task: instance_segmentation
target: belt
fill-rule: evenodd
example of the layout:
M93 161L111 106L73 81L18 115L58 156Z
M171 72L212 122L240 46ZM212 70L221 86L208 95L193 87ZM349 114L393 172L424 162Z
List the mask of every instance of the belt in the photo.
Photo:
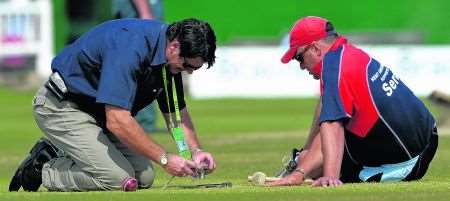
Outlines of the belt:
M96 104L96 100L95 98L80 94L77 94L69 92L64 81L58 72L53 72L50 76L48 80L45 84L45 87L60 101L68 101L72 102L76 104L78 109L87 113L97 120L98 124L103 128L106 128L106 120L104 106L101 104Z

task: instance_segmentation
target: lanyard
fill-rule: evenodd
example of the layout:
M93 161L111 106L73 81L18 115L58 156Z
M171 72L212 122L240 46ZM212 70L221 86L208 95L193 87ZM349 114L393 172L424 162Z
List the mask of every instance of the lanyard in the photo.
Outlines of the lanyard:
M177 121L173 122L172 114L169 99L168 92L169 94L168 87L168 82L166 72L166 67L165 65L162 69L162 73L163 79L166 98L168 108L169 112L169 118L170 128L172 135L172 136L176 143L178 149L179 155L188 160L190 160L192 156L192 155L186 143L184 133L182 129L180 128L181 120L180 112L179 108L177 95L176 90L174 76L172 76L172 94L174 105L176 120Z
M167 104L171 119L170 117L169 121L171 125L171 128L174 128L179 127L179 126L181 122L181 118L179 108L178 101L175 84L174 76L172 76L172 94L174 105L175 110L176 122L173 122L172 113L170 105L168 93L169 93L168 88L167 77L166 73L166 69L164 66L162 71L164 86Z

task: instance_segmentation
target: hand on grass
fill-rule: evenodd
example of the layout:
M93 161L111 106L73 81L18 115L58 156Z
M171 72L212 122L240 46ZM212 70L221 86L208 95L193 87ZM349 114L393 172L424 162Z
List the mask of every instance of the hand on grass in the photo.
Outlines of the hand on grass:
M312 186L317 187L336 187L344 184L338 179L340 178L328 177L320 177L319 179L315 180L312 184Z
M288 186L301 185L303 182L303 174L302 174L298 172L294 172L289 175L279 180L271 182L266 182L265 186L267 187L282 186Z

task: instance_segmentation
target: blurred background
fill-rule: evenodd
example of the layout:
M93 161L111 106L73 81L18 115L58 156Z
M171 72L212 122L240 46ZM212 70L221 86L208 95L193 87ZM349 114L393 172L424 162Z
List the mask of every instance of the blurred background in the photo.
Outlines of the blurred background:
M389 1L371 0L363 1L353 0L335 1L285 0L271 1L267 0L251 1L234 0L220 1L196 0L163 0L164 20L168 23L190 17L195 17L209 22L215 30L218 40L217 63L212 69L199 71L188 82L188 93L194 98L251 97L305 97L317 95L318 84L298 69L296 64L282 65L279 60L287 46L288 40L287 34L295 21L302 16L316 15L328 18L335 26L338 32L348 37L350 41L362 47L385 65L392 68L418 95L427 95L433 90L450 91L450 60L448 56L450 52L450 24L445 22L450 18L450 2L443 0L431 0L426 2L418 0L405 0ZM87 30L104 21L114 19L112 12L112 0L0 0L0 85L19 89L27 89L34 88L42 82L50 72L50 60L67 44L75 40Z

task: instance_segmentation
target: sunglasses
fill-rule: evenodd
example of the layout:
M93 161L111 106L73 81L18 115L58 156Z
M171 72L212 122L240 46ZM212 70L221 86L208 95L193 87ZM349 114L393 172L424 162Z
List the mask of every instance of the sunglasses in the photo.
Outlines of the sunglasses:
M291 58L294 59L301 63L305 62L304 61L304 57L303 59L304 53L306 53L308 50L312 45L311 44L307 46L304 50L304 51L293 56L295 57Z
M184 61L182 65L183 65L184 68L188 68L193 70L197 70L201 68L203 65L198 66L194 66L188 63L186 57L183 57Z

